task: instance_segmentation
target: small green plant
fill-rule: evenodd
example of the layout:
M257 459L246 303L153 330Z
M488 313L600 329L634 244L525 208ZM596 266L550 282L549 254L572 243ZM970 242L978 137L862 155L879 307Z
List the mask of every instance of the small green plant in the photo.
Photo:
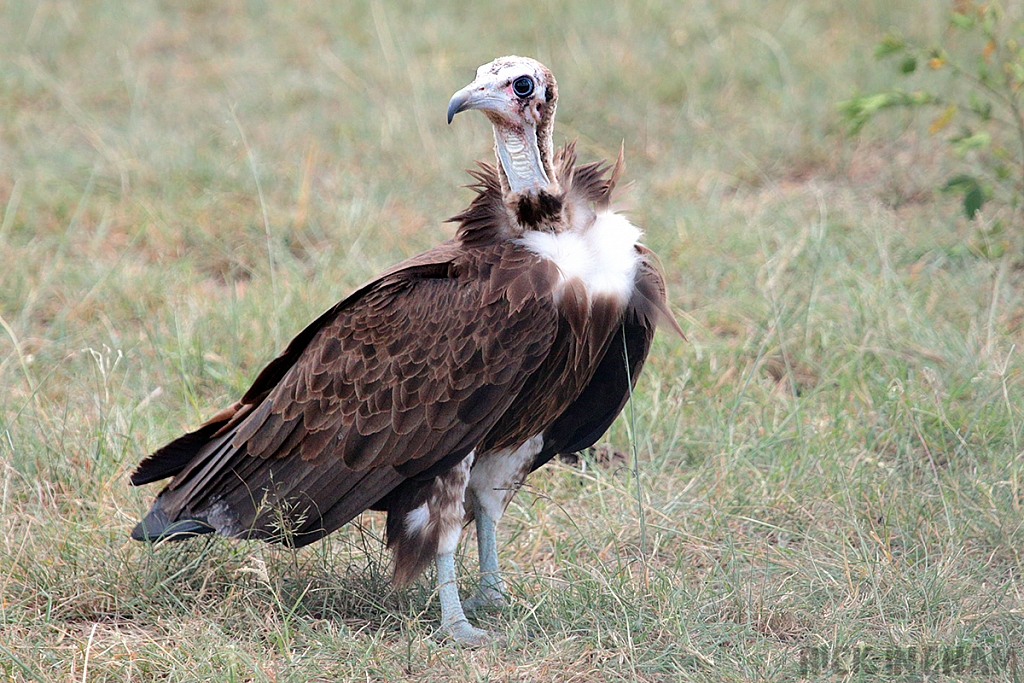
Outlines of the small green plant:
M894 60L900 75L939 86L909 90L893 89L860 95L839 103L840 111L854 135L883 110L897 108L938 110L927 129L930 135L945 134L950 150L964 168L942 185L942 192L960 194L966 218L974 220L986 202L1009 208L1012 226L1020 237L1024 232L1024 88L1024 22L1013 20L997 2L978 4L969 0L955 0L949 14L949 28L944 45L920 46L890 32L875 48L876 58ZM1003 236L1006 226L998 218L987 225L984 236L973 247L987 257L997 257L1005 251L1009 241ZM921 71L934 73L932 78L921 77ZM943 82L933 76L947 74Z

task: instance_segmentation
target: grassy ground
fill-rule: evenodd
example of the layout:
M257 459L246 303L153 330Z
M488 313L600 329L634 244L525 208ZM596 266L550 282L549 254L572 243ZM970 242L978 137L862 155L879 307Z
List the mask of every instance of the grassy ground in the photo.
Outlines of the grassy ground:
M870 57L874 41L892 25L927 40L943 32L943 3L905 0L761 0L583 3L468 3L66 2L0 2L0 679L23 681L650 680L781 680L798 678L808 652L836 654L837 664L809 677L837 677L858 655L884 667L884 652L947 653L960 644L986 655L995 680L1019 678L1003 654L1024 655L1022 329L1024 276L1017 256L987 261L965 247L973 234L954 200L934 192L951 168L924 121L894 115L856 140L844 138L834 103L889 79ZM155 491L130 489L126 476L139 458L233 399L302 325L379 269L451 236L443 221L469 201L462 169L490 155L489 128L479 115L444 126L446 101L484 61L511 52L537 56L560 78L559 139L578 138L582 159L613 156L625 140L633 218L662 257L687 343L661 336L635 395L635 418L615 424L603 452L638 452L642 519L634 479L620 460L548 467L533 477L502 523L501 560L509 575L513 605L478 622L509 637L505 646L465 652L433 638L439 613L430 575L405 592L388 589L381 519L373 515L303 552L217 539L154 549L126 540ZM918 661L888 678L935 679L935 664ZM476 561L471 534L462 557L468 589ZM979 662L961 678L986 676Z

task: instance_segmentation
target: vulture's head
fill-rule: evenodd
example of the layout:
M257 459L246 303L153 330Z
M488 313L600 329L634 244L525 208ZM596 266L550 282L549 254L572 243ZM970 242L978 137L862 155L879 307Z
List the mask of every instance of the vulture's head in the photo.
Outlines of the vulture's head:
M551 72L542 64L531 58L515 56L508 56L499 58L478 68L475 80L453 96L448 106L448 123L459 112L474 109L483 111L494 125L519 127L528 126L538 127L544 119L552 118L557 97L557 87Z
M473 109L479 110L485 114L494 128L496 154L503 172L503 180L507 180L510 192L538 192L549 187L553 175L551 165L552 142L552 126L557 99L557 86L551 71L535 59L507 55L478 68L475 80L451 97L447 113L449 124L457 113Z

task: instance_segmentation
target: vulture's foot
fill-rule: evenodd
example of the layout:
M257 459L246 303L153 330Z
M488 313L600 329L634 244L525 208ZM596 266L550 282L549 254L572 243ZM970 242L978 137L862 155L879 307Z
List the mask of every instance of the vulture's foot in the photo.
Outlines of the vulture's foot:
M442 627L442 630L454 640L459 645L463 647L474 648L485 646L493 642L497 639L488 631L474 627L467 620L463 619Z
M441 630L452 638L455 642L464 647L480 647L496 641L494 637L487 631L473 627L466 618L458 593L456 582L453 552L437 553L436 559L439 589L439 599L441 610Z
M505 597L501 591L492 587L486 586L480 586L474 595L466 599L462 604L465 612L470 613L481 610L498 609L506 607L508 603Z

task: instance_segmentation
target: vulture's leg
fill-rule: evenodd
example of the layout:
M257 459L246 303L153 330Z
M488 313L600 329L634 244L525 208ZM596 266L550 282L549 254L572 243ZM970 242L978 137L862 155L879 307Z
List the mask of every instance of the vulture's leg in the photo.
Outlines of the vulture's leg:
M541 452L544 438L539 434L528 439L518 447L484 453L477 458L472 469L466 495L467 502L472 504L476 524L480 573L479 587L475 593L462 604L468 612L487 607L502 607L506 605L505 586L500 574L497 554L496 527L510 501L528 474L537 454Z
M441 629L461 645L472 647L482 646L492 641L492 637L487 631L475 628L467 620L459 597L454 557L461 535L465 511L465 496L475 455L471 452L462 462L434 480L431 493L426 503L427 517L434 526L437 541L435 559L438 577L438 592L441 609Z
M480 578L477 592L465 601L464 608L469 612L488 607L502 607L506 605L505 588L498 565L496 534L497 521L485 505L476 505L475 510Z
M459 597L454 560L454 551L448 551L442 552L440 547L436 559L439 589L439 599L442 613L441 620L442 630L452 637L458 643L465 646L476 647L488 644L493 639L487 631L473 627L467 620Z

